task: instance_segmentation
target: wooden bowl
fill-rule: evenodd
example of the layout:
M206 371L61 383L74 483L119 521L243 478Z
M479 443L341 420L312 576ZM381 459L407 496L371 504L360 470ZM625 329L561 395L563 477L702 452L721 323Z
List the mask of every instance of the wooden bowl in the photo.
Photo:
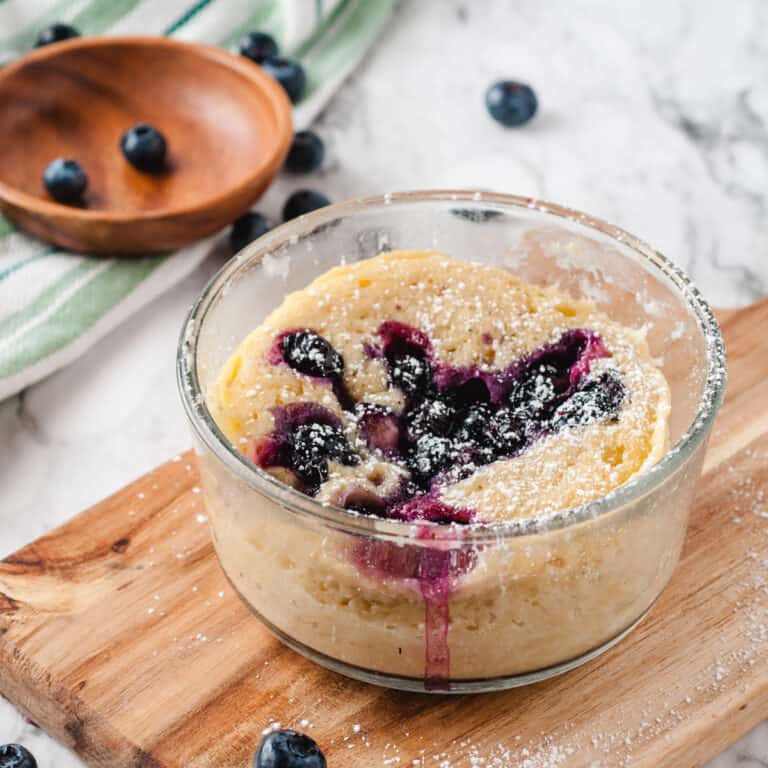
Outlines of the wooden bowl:
M280 168L292 140L291 105L281 86L252 62L221 49L162 38L80 38L39 48L0 72L0 209L21 227L38 236L66 248L95 253L145 253L177 248L221 229L245 211L262 194ZM137 122L149 122L167 137L169 155L168 170L160 174L141 173L128 163L118 146L122 134ZM47 163L60 156L79 160L90 180L83 207L58 204L46 193L41 178Z

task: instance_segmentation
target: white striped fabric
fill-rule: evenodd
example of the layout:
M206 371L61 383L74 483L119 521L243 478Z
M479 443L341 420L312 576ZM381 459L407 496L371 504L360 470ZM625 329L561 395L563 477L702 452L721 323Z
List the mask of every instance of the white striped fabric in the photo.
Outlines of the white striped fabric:
M71 23L86 35L164 34L187 40L212 43L236 50L240 37L249 30L264 30L274 35L284 52L300 58L308 74L308 92L293 112L296 128L307 127L344 77L355 67L390 17L396 0L161 0L0 0L0 66L29 51L40 30L57 21ZM18 232L0 216L0 399L7 397L75 359L111 329L195 269L210 250L212 239L172 254L125 259L107 259L66 252Z

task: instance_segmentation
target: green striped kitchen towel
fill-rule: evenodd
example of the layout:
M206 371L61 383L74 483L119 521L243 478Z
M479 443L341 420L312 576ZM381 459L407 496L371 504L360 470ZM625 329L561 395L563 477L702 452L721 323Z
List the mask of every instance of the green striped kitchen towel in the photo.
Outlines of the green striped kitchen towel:
M294 110L294 123L298 129L308 126L342 80L353 70L390 17L396 0L135 0L0 0L0 66L29 51L41 29L56 21L71 23L85 35L163 34L186 40L212 43L235 50L240 37L250 29L271 32L287 55L299 57L308 73L307 93ZM115 326L191 272L210 251L212 239L166 255L127 259L91 257L51 247L14 229L8 221L0 217L0 400L71 362Z

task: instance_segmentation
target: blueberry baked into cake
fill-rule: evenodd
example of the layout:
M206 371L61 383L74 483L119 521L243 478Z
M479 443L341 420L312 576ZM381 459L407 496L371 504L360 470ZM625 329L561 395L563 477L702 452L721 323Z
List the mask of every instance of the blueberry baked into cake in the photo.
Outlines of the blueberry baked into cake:
M576 301L556 289L528 285L506 270L475 265L432 252L393 252L327 272L302 291L291 294L240 346L223 370L215 396L215 417L227 436L252 462L313 498L352 510L391 519L445 523L495 522L568 508L601 497L659 459L666 448L670 396L664 377L651 359L642 334L612 321L587 301Z

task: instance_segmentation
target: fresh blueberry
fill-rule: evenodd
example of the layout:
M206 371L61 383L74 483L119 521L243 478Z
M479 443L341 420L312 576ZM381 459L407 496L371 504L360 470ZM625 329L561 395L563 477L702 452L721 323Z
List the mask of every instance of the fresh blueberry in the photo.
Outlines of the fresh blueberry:
M43 183L48 193L56 200L62 203L71 204L80 203L88 184L88 179L86 173L77 161L72 159L56 158L46 168L43 175Z
M261 32L250 32L242 37L239 44L239 50L240 54L253 61L259 64L263 63L265 59L277 57L279 52L277 44L273 37L268 34Z
M238 218L233 224L230 231L229 238L230 249L233 254L238 252L250 243L263 235L269 231L269 227L263 216L257 212L249 211Z
M79 31L72 26L64 23L54 23L40 33L35 43L35 47L40 47L80 36Z
M330 204L330 200L326 196L319 192L311 190L298 190L289 196L283 208L283 220L288 221L302 215L306 214Z
M280 342L280 347L284 360L292 369L309 376L335 379L341 377L344 367L343 358L327 340L312 330L301 330L284 335Z
M490 115L497 121L506 126L516 126L526 123L535 115L538 105L537 97L530 86L512 81L499 81L492 85L486 93L485 102Z
M285 168L292 173L309 173L320 167L324 157L324 143L317 134L309 130L296 132L293 141L285 162Z
M37 768L37 762L31 753L24 747L18 744L5 744L0 746L0 768Z
M315 741L306 735L287 729L272 731L264 737L254 757L253 768L326 768L326 759Z
M147 172L156 172L163 169L165 161L167 146L164 136L151 125L141 123L134 126L124 133L121 139L120 146L125 157L133 166L139 170Z
M304 93L306 86L306 77L305 72L301 64L295 60L276 57L271 57L264 60L261 65L263 69L273 77L282 85L290 99L294 103L298 102Z

